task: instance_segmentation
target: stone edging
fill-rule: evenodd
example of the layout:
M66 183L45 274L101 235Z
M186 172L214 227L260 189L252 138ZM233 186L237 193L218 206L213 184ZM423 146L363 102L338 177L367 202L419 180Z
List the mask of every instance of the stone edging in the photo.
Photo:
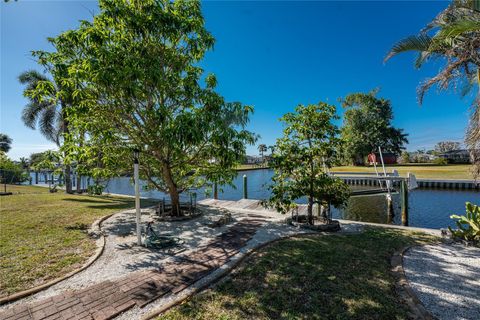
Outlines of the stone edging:
M74 270L59 278L57 278L44 284L7 296L0 299L0 305L3 305L7 303L10 303L25 297L39 292L52 286L84 270L90 266L100 257L103 252L106 242L105 235L100 231L101 223L112 216L117 213L112 213L94 221L89 231L89 234L93 234L99 237L96 241L97 248L95 253L84 265L79 268Z
M171 308L178 305L198 292L219 281L229 273L249 256L259 250L266 246L282 240L311 235L325 235L317 231L318 232L304 232L273 239L269 241L261 243L258 245L249 249L245 253L240 252L230 260L231 264L225 264L212 273L213 277L208 281L199 285L198 284L203 279L200 279L194 284L180 292L175 299L173 299L164 305L152 310L141 318L143 320L151 319L157 316Z
M406 252L410 249L416 245L412 246L407 246L400 250L395 252L391 258L391 270L396 278L395 289L397 293L400 297L410 308L413 313L414 319L419 319L432 320L436 319L425 307L416 295L407 280L403 266L403 258Z

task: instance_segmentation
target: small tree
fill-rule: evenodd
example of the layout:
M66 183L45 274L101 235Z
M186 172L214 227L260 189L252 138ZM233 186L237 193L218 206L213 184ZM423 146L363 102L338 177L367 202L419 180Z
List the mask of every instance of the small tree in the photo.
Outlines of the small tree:
M337 119L335 107L325 103L321 102L317 105L299 106L295 109L295 113L288 113L281 118L285 125L282 138L277 140L274 150L272 165L275 172L272 179L273 183L271 187L272 195L269 201L278 211L284 213L291 209L297 199L307 197L308 203L308 223L313 225L313 206L315 202L327 206L331 205L338 206L343 205L349 197L349 187L339 179L329 176L326 171L335 155L339 140L337 137L339 130L331 121Z
M401 156L401 163L404 164L409 163L411 162L410 155L407 151L402 151Z

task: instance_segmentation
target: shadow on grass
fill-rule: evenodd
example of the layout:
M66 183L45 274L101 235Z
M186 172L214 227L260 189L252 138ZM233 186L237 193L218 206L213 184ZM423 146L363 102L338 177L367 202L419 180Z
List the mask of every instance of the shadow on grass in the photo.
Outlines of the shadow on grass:
M399 302L394 290L394 278L390 271L390 257L397 250L407 245L431 241L432 237L421 235L412 236L403 232L389 229L368 229L361 234L321 236L308 236L280 241L264 248L245 261L229 279L167 313L160 319L201 319L218 318L220 314L226 318L271 319L408 319L408 309Z
M100 209L102 208L107 209L122 209L133 208L135 203L133 198L108 197L97 198L91 197L87 198L83 197L84 198L62 198L63 201L75 202L79 203L92 204L86 207L91 208ZM141 207L144 208L152 206L156 204L155 200L145 199L141 199Z

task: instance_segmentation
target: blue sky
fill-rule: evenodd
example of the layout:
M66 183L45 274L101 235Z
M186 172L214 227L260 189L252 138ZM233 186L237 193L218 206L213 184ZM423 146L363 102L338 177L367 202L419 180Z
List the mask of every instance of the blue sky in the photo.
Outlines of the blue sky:
M208 53L202 64L206 71L215 73L219 82L218 89L229 101L239 101L256 107L248 129L261 135L260 143L273 144L281 134L281 125L277 119L297 105L326 101L337 105L339 114L343 112L337 99L353 92L365 92L377 87L381 89L379 95L392 100L395 116L394 125L403 129L410 135L408 149L431 148L438 141L449 139L462 142L468 118L469 101L454 94L431 90L421 108L416 101L416 89L419 83L439 70L441 63L430 63L420 70L413 69L413 54L399 55L384 65L383 58L395 41L417 32L449 3L442 1L408 2L379 1L367 2L326 1L306 2L265 1L261 2L208 2L202 3L207 29L217 38L214 50ZM22 71L38 67L29 54L31 50L50 49L46 38L76 27L79 19L90 19L93 12L98 12L96 1L22 1L6 3L1 2L1 10L1 96L0 131L9 135L14 140L9 156L14 159L54 147L37 132L25 127L21 121L21 111L26 102L17 78ZM250 154L258 154L253 145L246 150Z

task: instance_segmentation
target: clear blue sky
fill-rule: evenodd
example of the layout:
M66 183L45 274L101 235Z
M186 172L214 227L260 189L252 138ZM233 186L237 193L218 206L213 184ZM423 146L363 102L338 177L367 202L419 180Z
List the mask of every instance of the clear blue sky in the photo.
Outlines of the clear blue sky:
M445 139L462 141L468 118L469 99L461 99L453 93L431 91L420 108L416 100L416 89L420 81L439 70L440 64L429 64L421 70L413 69L413 54L400 55L383 65L383 58L393 43L403 37L417 32L449 3L441 1L413 2L395 2L387 1L365 2L324 1L312 2L204 2L203 9L207 27L216 39L215 49L208 53L203 64L207 71L215 73L219 82L219 92L229 100L253 105L255 109L249 128L262 136L259 142L271 145L281 134L281 126L277 119L300 103L304 104L326 101L337 105L341 114L338 98L352 92L368 91L379 86L381 96L391 99L395 115L394 125L404 129L410 135L408 149L431 148L437 142ZM24 70L38 68L28 52L32 50L50 49L46 38L76 27L79 19L90 19L92 12L98 12L96 1L22 1L5 3L1 2L1 108L0 131L9 135L13 140L13 148L8 154L14 159L54 147L37 132L25 127L20 120L22 107L27 103L16 77ZM256 147L249 147L248 154L257 154Z

